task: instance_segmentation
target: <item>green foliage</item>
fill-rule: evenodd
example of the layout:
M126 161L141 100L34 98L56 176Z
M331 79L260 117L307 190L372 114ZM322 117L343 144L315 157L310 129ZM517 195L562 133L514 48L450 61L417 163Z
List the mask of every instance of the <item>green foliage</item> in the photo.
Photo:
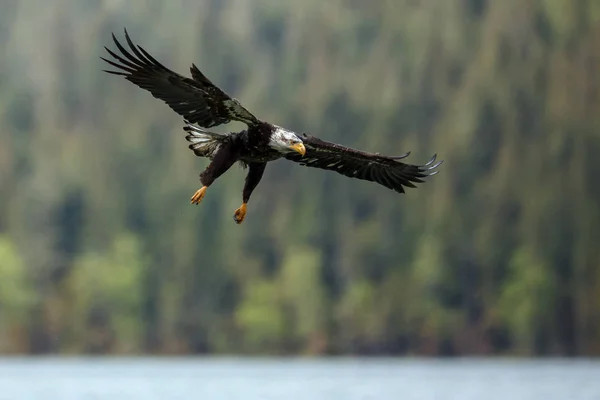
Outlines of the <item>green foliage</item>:
M478 0L346 2L210 1L97 2L28 0L0 5L0 303L0 349L4 352L225 353L600 354L600 254L596 243L600 235L600 160L600 27L600 2L592 0L489 1ZM103 73L103 46L112 47L110 31L122 36L123 25L140 45L169 67L184 74L192 62L259 117L345 145L388 154L410 152L409 163L424 163L436 151L444 161L439 175L402 196L372 184L279 161L270 165L250 202L245 223L237 227L230 218L240 203L245 172L236 166L212 185L200 207L187 204L207 163L193 156L186 145L181 119L165 105L124 80Z
M362 280L351 283L339 301L337 313L340 321L340 327L344 333L339 336L346 341L344 351L351 351L353 343L368 343L372 341L378 342L382 333L381 314L377 313L377 290L373 284L365 280Z
M36 298L35 294L22 259L11 241L6 236L0 236L0 351L12 353L12 352L21 350L22 343L19 334L21 334L27 322ZM16 349L11 349L11 344L17 347Z
M288 313L288 318L292 318L292 335L296 336L303 343L310 343L310 339L324 332L326 328L326 319L329 315L326 294L321 283L320 272L322 268L322 257L316 249L306 246L292 245L286 253L281 264L280 276L284 305Z
M0 239L0 305L3 317L14 318L24 318L28 308L31 306L35 298L29 277L28 276L23 261L12 242L7 238L3 236Z
M501 315L515 335L518 349L522 350L535 349L535 340L543 331L552 331L553 315L552 308L556 303L555 294L557 289L553 277L552 271L548 271L543 262L537 258L531 249L525 248L516 251L508 266L509 274L508 282L504 287L499 299L499 304Z
M261 281L247 284L246 292L243 301L242 301L236 314L236 321L244 332L247 348L257 351L265 352L272 352L280 346L284 338L285 320L284 311L280 304L280 295L276 283L267 281Z
M73 273L69 277L69 295L74 301L74 308L72 318L72 337L75 342L83 341L79 350L88 350L96 346L103 347L97 351L112 350L112 336L118 338L115 351L123 351L127 352L139 350L139 342L141 335L142 321L140 320L142 300L143 267L146 261L136 237L130 234L118 235L105 253L100 254L89 252L74 261ZM99 338L89 331L107 332ZM97 339L102 342L96 344Z

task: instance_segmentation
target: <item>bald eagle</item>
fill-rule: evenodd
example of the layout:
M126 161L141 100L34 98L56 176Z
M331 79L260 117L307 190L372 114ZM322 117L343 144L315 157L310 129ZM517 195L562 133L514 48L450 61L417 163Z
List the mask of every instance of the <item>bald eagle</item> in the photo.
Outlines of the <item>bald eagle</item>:
M410 152L397 156L387 156L361 151L323 140L307 134L298 134L282 127L259 119L245 108L237 99L231 97L213 83L193 64L190 69L191 78L185 77L165 67L140 46L134 44L125 29L125 37L129 50L124 47L112 33L113 41L121 55L105 47L114 60L100 57L119 71L103 70L111 74L119 75L163 101L173 110L184 118L184 129L189 146L196 156L209 158L210 163L200 175L201 188L196 191L191 199L191 204L199 204L205 195L207 188L237 161L248 169L242 194L242 204L234 213L234 220L238 225L245 219L248 200L262 177L268 162L283 158L304 166L330 170L349 177L374 182L400 193L405 193L404 187L416 187L415 183L423 182L423 178L436 174L441 161L435 163L436 154L425 164L420 166L407 164L400 161L408 156ZM244 122L247 126L246 130L226 134L213 132L209 128L228 123L233 121Z

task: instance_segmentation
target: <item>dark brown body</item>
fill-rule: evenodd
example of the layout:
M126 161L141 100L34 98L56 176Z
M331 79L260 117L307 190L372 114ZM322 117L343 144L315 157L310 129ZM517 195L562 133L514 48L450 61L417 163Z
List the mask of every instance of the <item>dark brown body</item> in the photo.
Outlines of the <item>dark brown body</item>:
M264 172L267 163L283 157L283 154L269 147L269 143L270 137L275 127L271 124L264 122L260 122L259 124L253 125L247 130L231 134L225 137L214 153L209 156L211 161L207 168L200 175L200 180L203 185L208 187L219 177L237 162L248 168L248 172L243 190L243 202L247 203L253 191L260 181Z

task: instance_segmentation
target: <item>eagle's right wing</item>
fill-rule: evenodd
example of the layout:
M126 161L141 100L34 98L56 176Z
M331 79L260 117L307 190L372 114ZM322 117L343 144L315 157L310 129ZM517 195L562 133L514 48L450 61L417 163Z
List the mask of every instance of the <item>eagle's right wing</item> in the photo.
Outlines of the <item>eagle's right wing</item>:
M348 177L374 182L400 193L405 193L405 187L415 188L417 183L424 182L424 179L439 173L436 169L443 161L435 162L436 154L425 165L414 165L401 162L411 153L406 153L399 156L386 156L354 149L326 141L310 135L304 134L301 138L306 149L305 155L290 153L284 157L304 166L333 171Z
M193 63L190 69L192 75L191 79L176 73L161 64L142 48L133 44L125 29L125 38L131 52L127 50L119 43L114 34L113 39L122 56L119 55L105 47L107 51L116 61L101 58L111 65L120 69L120 71L104 71L112 74L124 76L127 80L148 91L155 97L162 100L172 109L191 123L195 123L204 128L208 128L234 121L239 121L251 125L258 122L257 118L242 106L236 99L232 98L203 75Z

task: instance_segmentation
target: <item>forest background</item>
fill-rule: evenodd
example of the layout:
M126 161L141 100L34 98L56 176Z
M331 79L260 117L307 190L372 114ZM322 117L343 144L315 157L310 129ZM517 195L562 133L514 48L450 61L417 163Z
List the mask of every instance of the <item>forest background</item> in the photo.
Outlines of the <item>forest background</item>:
M600 355L600 2L595 0L330 0L281 1L271 0L149 1L11 0L0 3L0 353L190 354ZM440 174L402 196L374 184L281 161L269 166L249 205L247 220L238 227L231 216L240 203L244 172L237 166L217 181L199 207L188 204L207 161L194 157L185 142L181 118L146 92L125 81L102 72L105 45L112 49L111 31L122 39L125 26L134 40L170 68L185 74L192 63L259 117L288 128L361 149L395 155L410 151L409 163L424 163L436 152L443 161Z

